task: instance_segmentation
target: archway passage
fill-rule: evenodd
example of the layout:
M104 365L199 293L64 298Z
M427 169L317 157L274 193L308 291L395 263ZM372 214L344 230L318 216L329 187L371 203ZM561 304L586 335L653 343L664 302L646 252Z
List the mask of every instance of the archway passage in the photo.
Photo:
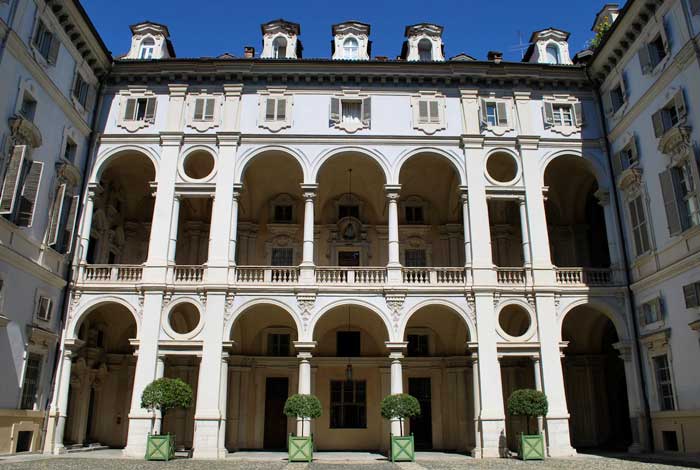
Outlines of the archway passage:
M408 342L406 357L403 361L404 391L417 398L421 406L421 415L410 420L406 430L414 435L416 448L422 450L438 449L462 452L470 451L476 446L473 422L474 417L473 374L467 344L470 339L466 323L452 308L438 304L424 306L411 315L405 329L403 340Z
M316 248L317 257L316 264L323 266L385 266L388 260L387 243L380 235L386 228L388 222L384 189L386 182L385 175L378 163L369 156L358 152L344 152L333 156L323 164L318 173L317 224L321 230Z
M83 346L74 354L69 392L67 419L64 440L67 447L74 446L80 447L87 444L94 443L120 448L126 445L129 412L136 360L129 339L136 339L137 327L131 312L122 305L113 302L100 305L82 319L77 335Z
M228 384L226 447L231 451L239 449L256 449L279 450L285 448L287 434L296 430L296 422L285 417L282 412L287 397L297 392L298 377L296 352L293 345L298 339L298 332L291 314L279 306L268 303L260 303L245 310L236 320L230 333L230 358L227 376Z
M626 450L632 440L624 365L615 346L619 339L613 322L601 312L588 305L582 305L575 308L566 315L562 327L562 340L568 342L563 361L563 370L566 389L567 403L570 415L570 431L572 444L576 449L595 448Z
M464 231L462 219L462 209L459 198L460 177L451 162L444 156L427 152L413 156L402 165L399 177L401 188L401 196L399 202L400 261L404 267L419 267L432 266L451 267L464 266Z
M147 260L154 201L150 185L155 179L155 169L150 159L143 154L135 151L125 151L111 158L101 172L99 182L100 188L95 197L88 249L84 256L89 264L141 264Z
M552 261L555 266L566 267L610 268L610 260L604 213L596 196L599 186L590 164L582 157L566 155L555 158L547 167L544 176L544 185L549 188L547 200L545 205Z
M384 343L389 340L388 331L379 314L363 306L346 304L338 306L324 313L315 325L312 338L317 342L312 363L317 366L315 376L312 380L312 390L320 399L323 409L323 418L314 422L312 427L316 447L321 450L356 450L375 451L380 449L389 434L388 424L379 415L379 405L382 398L390 393L390 379L379 370L388 366L388 353Z
M303 172L299 162L291 155L282 151L270 150L254 157L245 169L242 178L243 186L239 204L239 215L237 253L238 265L271 266L294 266L300 264L302 253L304 206L301 187L303 180Z

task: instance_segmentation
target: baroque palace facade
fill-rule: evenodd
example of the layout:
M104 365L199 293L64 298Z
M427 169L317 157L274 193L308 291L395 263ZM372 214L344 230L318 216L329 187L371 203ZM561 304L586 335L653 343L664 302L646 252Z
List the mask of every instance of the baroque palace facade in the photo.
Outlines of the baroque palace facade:
M619 167L620 146L611 114L618 41L634 52L657 41L650 30L666 24L660 45L670 58L653 70L653 80L679 69L673 59L684 51L688 77L698 77L696 2L629 2L622 11L607 5L596 21L615 21L598 52L570 58L567 33L553 28L535 32L522 62L505 62L497 51L482 62L467 55L445 58L440 25L409 25L399 59L370 58L370 25L353 21L334 25L331 59L303 59L299 25L279 19L262 25L263 48L258 58L248 46L243 57L176 58L167 27L150 21L133 25L131 47L102 78L88 168L78 174L85 189L72 252L73 266L53 380L44 380L46 390L53 385L42 449L54 453L97 444L124 449L125 455L142 457L153 415L139 406L144 386L159 377L181 377L196 391L193 409L171 412L156 424L197 458L220 458L237 449L283 449L288 432L302 432L302 426L280 413L287 395L314 392L323 403L323 416L310 426L317 450L385 450L397 424L381 420L378 403L386 394L406 392L418 397L424 413L407 424L418 448L469 452L478 457L498 457L513 449L526 423L505 413L504 403L515 388L538 388L549 398L549 413L537 424L546 436L549 456L566 456L588 447L697 452L700 419L694 358L698 355L697 329L672 316L697 316L687 284L698 274L692 210L698 175L691 116L700 103L697 84L687 77L683 115L644 118L650 97L637 106L639 136L647 140L661 118L660 139L684 131L686 151L672 168L688 166L691 179L671 178L671 191L648 184L644 228L658 232L640 258L629 255L643 240L636 203L624 189L641 164ZM669 235L649 219L676 213L683 242L665 258L661 254ZM685 264L678 281L656 296L663 259ZM672 304L654 320L645 304L686 293L686 306ZM626 107L637 99L623 93Z

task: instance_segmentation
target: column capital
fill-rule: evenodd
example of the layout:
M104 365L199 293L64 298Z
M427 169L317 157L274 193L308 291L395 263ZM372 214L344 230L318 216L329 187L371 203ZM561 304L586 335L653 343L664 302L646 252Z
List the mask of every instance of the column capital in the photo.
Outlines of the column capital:
M301 187L304 199L307 200L311 199L312 200L316 197L318 188L318 184L300 184Z
M396 195L397 198L402 186L399 184L385 184L384 187L385 192L387 195L387 197L392 197L392 195Z
M184 137L182 132L174 132L160 131L160 137L161 145L168 147L179 147L182 143Z
M89 200L94 200L95 197L103 192L103 188L100 184L99 182L88 183L87 194L87 196Z
M316 347L317 343L316 341L293 341L293 345L295 349L298 353L298 357L301 357L302 354L308 354L308 357L311 357L311 351Z
M242 84L225 84L223 85L224 91L224 93L227 98L232 97L237 97L241 95L243 86Z
M531 92L529 91L515 91L514 90L513 95L516 101L529 101L531 97Z
M606 188L599 188L594 194L594 195L598 201L598 204L603 207L608 206L610 203L610 191Z
M240 133L236 132L225 131L221 131L216 133L217 142L220 147L237 147L240 143Z
M465 184L464 186L459 186L459 197L463 204L467 204L469 200L469 193L468 188Z
M168 87L169 93L171 97L185 98L187 92L188 86L187 84L169 84Z
M477 89L461 89L459 90L461 99L466 100L476 100L478 96L479 90Z
M243 187L244 186L240 183L235 183L233 186L233 196L232 196L234 201L236 200L240 197Z
M536 150L539 148L540 140L540 136L534 136L522 135L517 137L517 143L521 150Z
M389 351L391 355L397 353L402 355L406 350L409 342L404 341L396 342L386 341L385 346Z

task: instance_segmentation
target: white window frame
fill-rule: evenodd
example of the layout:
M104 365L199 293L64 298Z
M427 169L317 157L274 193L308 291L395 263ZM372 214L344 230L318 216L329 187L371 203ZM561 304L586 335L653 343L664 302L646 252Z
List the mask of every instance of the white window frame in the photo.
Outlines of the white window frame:
M568 136L581 131L585 124L585 120L582 101L575 97L566 95L555 95L552 97L545 97L543 101L543 115L545 127L553 132ZM571 125L563 123L563 115L561 124L557 123L554 117L555 111L555 107L569 106L571 110ZM548 117L548 110L552 111L552 121Z
M61 40L57 32L58 30L55 24L43 15L37 10L37 14L34 23L29 43L35 59L43 66L55 66L57 62L60 52ZM51 38L46 56L42 51L35 43L35 38L38 32L40 25L42 25Z
M146 35L140 40L139 45L138 54L137 58L141 60L151 60L154 58L157 42L155 38L150 35ZM143 44L148 40L152 41L152 44Z
M199 92L188 94L186 103L187 111L187 127L194 129L200 132L204 132L210 129L216 128L220 126L221 118L221 108L223 104L223 95L220 93L208 93L204 90ZM213 100L213 113L208 120L206 114L207 100ZM202 118L197 119L196 113L198 100L203 100Z
M481 128L496 135L501 136L514 129L513 122L513 103L511 100L497 97L494 93L480 97L479 104L479 116ZM491 124L488 119L488 110L489 106L495 106L495 124Z
M158 97L154 92L143 88L132 88L134 89L125 90L120 93L119 106L117 110L116 121L117 126L125 129L130 132L132 132L155 125L158 111ZM125 119L125 110L129 99L156 99L152 119L132 120Z
M36 308L35 312L37 320L48 322L52 319L53 302L52 298L46 296L40 295L37 300ZM41 315L43 311L45 314Z
M293 109L293 94L284 87L277 87L259 91L259 100L258 127L267 129L272 132L278 132L283 129L290 128L293 123L292 115ZM267 120L267 99L281 100L285 99L285 112L284 119ZM275 118L277 116L277 108L278 102L275 102L276 108Z
M654 351L649 357L654 386L654 392L656 399L656 404L658 408L658 411L674 411L678 409L677 393L677 389L675 385L671 356L670 352L666 347L666 350L660 351ZM671 388L671 398L673 401L673 407L670 409L664 409L662 405L663 400L660 391L661 385L658 379L656 364L656 358L665 356L666 360L668 375L668 383Z
M329 119L333 127L344 130L349 133L353 133L363 129L371 127L371 99L370 95L366 93L362 93L358 90L344 90L343 92L333 95L329 101ZM347 121L343 119L343 102L360 102L360 119L357 121ZM337 116L333 111L333 103L334 99L339 100L339 107ZM366 114L370 115L366 120L365 117Z
M413 128L422 132L428 135L432 135L441 130L445 130L447 126L446 121L446 100L444 95L434 91L422 91L411 97L412 116L413 122ZM423 102L430 118L426 121L421 119L420 107ZM431 112L431 103L437 103L437 115L433 116Z
M664 324L665 316L663 300L660 295L643 303L639 306L638 313L638 319L641 327L647 329L655 329L660 327ZM647 311L654 311L656 316L654 319L647 318Z
M353 35L348 35L342 42L343 58L347 60L360 60L360 49L361 45L359 40ZM355 43L354 51L354 55L348 53L349 50L354 50L346 45L350 41L354 41Z
M629 227L632 235L631 240L634 250L635 256L638 257L644 256L652 251L652 245L651 234L649 228L649 220L647 216L646 199L644 195L640 191L627 197L627 207ZM633 208L637 216L637 224L634 223L634 215L632 212ZM640 242L643 246L639 246L637 242L637 236L639 236ZM645 238L648 246L645 248L643 245ZM643 220L640 220L640 209ZM646 238L643 237L646 233Z
M39 362L39 372L36 378L36 386L32 410L39 410L40 402L42 395L42 386L46 363L46 354L29 349L25 353L25 355L21 383L22 384L19 396L19 402L17 408L20 409L27 409L22 407L23 403L22 404L25 392L27 368L30 354L35 355L40 357Z

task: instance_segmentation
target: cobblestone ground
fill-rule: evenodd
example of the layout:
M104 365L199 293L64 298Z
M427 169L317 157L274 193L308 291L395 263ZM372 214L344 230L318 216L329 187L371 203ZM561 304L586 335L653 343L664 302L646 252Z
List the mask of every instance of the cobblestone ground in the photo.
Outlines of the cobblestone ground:
M371 470L423 470L493 469L552 470L564 469L587 470L678 470L686 468L698 468L698 464L688 464L693 466L685 467L678 464L664 464L633 461L616 458L588 457L580 457L569 459L550 459L543 462L522 462L518 460L489 459L485 460L451 461L421 461L414 463L393 464L389 462L361 463L357 462L338 462L303 464L288 464L284 462L254 461L210 461L176 460L168 462L148 462L136 460L73 458L53 458L20 462L0 462L0 469L5 470L162 470L279 470L283 469L296 470L343 470L348 469Z

